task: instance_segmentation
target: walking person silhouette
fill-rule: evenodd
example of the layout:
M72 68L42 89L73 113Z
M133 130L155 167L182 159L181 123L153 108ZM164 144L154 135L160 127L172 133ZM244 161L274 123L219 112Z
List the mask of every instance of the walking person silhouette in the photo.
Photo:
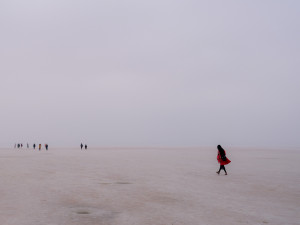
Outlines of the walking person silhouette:
M225 168L225 165L229 164L231 161L226 157L226 153L224 149L219 145L217 147L218 151L217 160L219 162L220 166L219 171L215 172L218 174L220 174L220 171L223 169L225 173L226 176L227 174L227 172Z

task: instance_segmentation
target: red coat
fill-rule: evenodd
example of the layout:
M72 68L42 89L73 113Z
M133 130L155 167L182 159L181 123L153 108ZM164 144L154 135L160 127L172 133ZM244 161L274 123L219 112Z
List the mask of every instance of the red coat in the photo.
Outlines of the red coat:
M217 159L220 165L226 165L230 163L231 161L226 157L226 160L224 161L222 160L220 155L218 151ZM226 156L226 152L224 149L225 155Z

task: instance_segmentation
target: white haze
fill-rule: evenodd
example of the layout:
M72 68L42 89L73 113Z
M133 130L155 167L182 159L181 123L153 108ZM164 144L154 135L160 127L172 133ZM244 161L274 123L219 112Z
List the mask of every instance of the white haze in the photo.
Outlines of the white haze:
M154 0L150 1L77 0L0 0L0 95L1 111L0 146L11 146L16 142L31 143L46 142L53 146L77 146L81 141L91 146L200 146L221 144L233 146L300 147L299 129L300 125L300 56L300 2L291 0L241 1Z

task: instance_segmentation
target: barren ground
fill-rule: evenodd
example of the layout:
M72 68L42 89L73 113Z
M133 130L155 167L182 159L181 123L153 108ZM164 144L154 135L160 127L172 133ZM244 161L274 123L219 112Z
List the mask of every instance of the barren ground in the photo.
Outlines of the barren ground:
M215 173L219 166L216 160L216 148L157 149L127 148L120 149L114 148L104 148L83 150L77 149L52 149L39 151L30 149L0 149L0 156L0 225L7 225L178 225L182 224L193 225L238 225L245 224L300 225L300 169L299 162L300 150L227 149L227 156L233 162L226 167L229 175L225 176L223 172L220 176Z

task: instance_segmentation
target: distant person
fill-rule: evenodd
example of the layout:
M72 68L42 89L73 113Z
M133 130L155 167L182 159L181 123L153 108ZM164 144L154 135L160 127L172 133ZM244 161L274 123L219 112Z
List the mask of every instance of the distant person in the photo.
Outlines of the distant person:
M85 149L87 150L87 145L85 145Z
M80 146L81 148L82 151L83 146L82 142Z
M33 148L35 149L36 145L37 144L33 144Z
M22 149L23 145L21 142L21 147Z
M219 171L215 172L218 174L220 174L220 171L223 169L225 173L226 176L227 174L227 172L225 168L225 165L229 164L231 161L226 157L226 153L224 149L219 145L217 146L218 152L217 159L220 165Z
M48 144L45 144L45 147L47 151L48 149Z
M41 144L39 144L39 150L41 150Z
M27 142L27 148L29 148L29 144Z
M18 144L17 147L20 148L20 144Z

